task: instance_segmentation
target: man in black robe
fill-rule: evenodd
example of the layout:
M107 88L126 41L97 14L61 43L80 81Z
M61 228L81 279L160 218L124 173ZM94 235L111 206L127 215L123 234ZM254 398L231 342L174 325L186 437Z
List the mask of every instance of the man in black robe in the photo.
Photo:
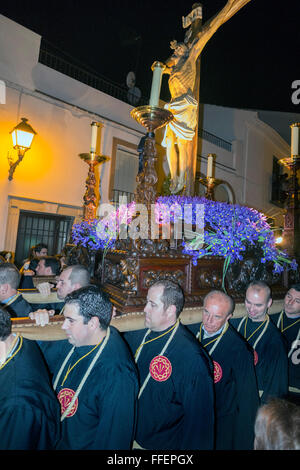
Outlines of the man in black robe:
M47 369L40 351L35 342L26 339L19 335L11 332L11 320L8 312L0 307L0 437L0 450L49 450L54 449L60 437L60 407L52 388Z
M39 343L53 377L53 386L61 405L62 437L56 449L63 450L99 450L120 449L127 450L131 448L135 428L136 412L136 402L138 391L138 381L136 367L127 346L116 329L109 325L111 317L111 303L104 293L95 286L88 286L76 290L65 298L64 319L62 328L66 333L68 340L44 342Z
M290 287L284 299L284 306L281 312L271 315L271 319L286 339L288 347L289 386L289 396L298 404L300 404L300 284L295 284Z
M259 404L258 390L254 366L254 358L252 349L247 343L234 329L228 322L232 315L234 304L231 298L223 292L215 290L207 294L204 301L202 322L187 326L192 331L209 354L213 361L214 367L214 381L216 400L216 450L253 450L254 436L254 426L256 414Z
M33 280L33 276L42 276L53 277L55 280L55 276L59 275L61 269L61 265L59 260L54 256L44 256L39 258L39 260L35 269L35 274L31 275L24 275L21 280L20 287L22 289L34 289L35 287Z
M254 350L255 362L255 368L261 404L267 403L268 399L276 397L285 397L288 392L288 364L285 341L282 335L270 319L267 313L272 303L271 291L268 285L262 281L253 281L248 286L245 299L246 315L242 318L232 318L230 321L237 330L248 342Z
M17 290L20 282L20 274L16 266L10 263L4 263L0 265L0 299L1 307L5 309L10 313L11 317L27 317L32 310L31 306L22 296Z
M214 439L214 397L212 371L210 367L210 361L206 353L190 332L178 320L184 304L184 296L181 288L176 284L170 281L159 281L150 287L147 296L147 303L144 310L145 314L145 325L147 329L129 332L124 335L135 357L139 373L140 383L140 390L138 400L138 418L136 436L133 448L139 448L155 450L213 449Z
M42 283L37 285L37 289L44 298L46 302L39 304L32 304L33 310L35 311L40 309L48 311L48 315L51 316L55 314L62 314L62 310L64 306L64 300L67 295L80 288L88 286L90 283L90 273L87 267L83 265L78 264L76 265L71 265L61 271L56 280L57 297L61 302L47 302L47 300L51 294L51 290L55 285L48 282ZM43 317L46 318L47 323L49 319L44 311ZM35 319L35 315L31 315L31 319Z

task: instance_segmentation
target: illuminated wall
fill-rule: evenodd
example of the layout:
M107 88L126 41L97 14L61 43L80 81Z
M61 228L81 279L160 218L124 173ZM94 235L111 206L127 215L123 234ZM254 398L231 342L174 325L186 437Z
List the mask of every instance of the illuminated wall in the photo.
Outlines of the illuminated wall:
M82 209L88 166L77 154L89 151L91 136L91 121L98 121L103 123L100 153L111 157L113 139L118 138L137 146L145 130L130 118L130 106L103 93L38 63L40 37L27 29L0 15L0 79L6 88L6 102L0 105L0 215L1 219L0 234L0 249L13 249L17 220L10 212L14 207L10 202L13 198L25 200L30 208L38 211L64 213L72 206L76 218ZM18 156L12 145L12 141L9 133L20 121L22 117L26 117L31 125L37 133L31 148L15 171L12 181L8 181L8 154L15 160ZM110 177L110 160L96 170L101 172L101 200L107 203Z
M114 176L115 148L118 141L132 150L139 142L146 130L130 117L131 106L52 69L38 62L41 36L0 15L0 84L6 85L6 103L0 105L0 249L14 250L19 208L68 215L80 219L88 167L77 155L89 151L91 137L91 121L98 121L103 124L101 145L98 151L111 159L100 167L101 201L106 202L110 200L112 189L111 182ZM197 170L205 175L208 152L217 154L215 176L228 182L234 190L236 202L250 206L276 217L281 225L283 211L270 203L273 155L280 157L289 155L290 145L273 129L261 120L257 112L206 105L200 107L199 128L231 143L231 149L226 149L205 137L199 139L198 148L199 161ZM37 133L32 146L16 170L12 181L8 181L7 153L16 158L9 133L25 116ZM158 187L161 188L165 175L165 149L159 144L163 133L161 129L157 134L158 172Z

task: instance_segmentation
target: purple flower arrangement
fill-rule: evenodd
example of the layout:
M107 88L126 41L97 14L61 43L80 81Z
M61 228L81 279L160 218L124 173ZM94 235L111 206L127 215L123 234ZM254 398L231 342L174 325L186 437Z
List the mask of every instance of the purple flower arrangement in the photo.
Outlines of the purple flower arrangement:
M200 233L189 231L192 236L182 238L182 251L192 256L193 262L196 265L199 258L206 256L218 256L224 258L224 276L229 265L236 261L241 261L248 250L254 251L261 263L273 262L273 273L281 273L286 265L291 270L297 270L297 264L295 260L290 260L285 252L276 247L274 234L264 215L256 210L240 205L213 201L198 197L172 196L162 196L157 199L155 206L155 212L156 222L163 224L171 222L175 223L180 221L191 226L197 226L202 221L204 230ZM84 246L93 251L100 250L106 251L113 247L123 225L129 225L135 212L135 202L127 205L122 205L116 210L112 210L107 216L87 222L82 222L73 226L72 233L73 242Z
M74 224L72 228L72 239L74 244L83 246L87 248L91 251L101 250L106 252L108 249L113 247L117 238L117 234L120 233L122 225L129 225L135 210L135 203L133 202L129 204L123 204L116 210L111 204L106 204L107 212L105 216L88 221L84 221L79 224Z
M163 208L159 210L161 223L167 215L165 209L168 205L172 207L172 221L176 223L176 213L183 213L183 208L188 205L192 206L192 214L191 223L196 224L199 219L197 212L201 210L203 215L203 204L204 206L204 239L200 240L200 235L195 234L195 238L190 241L183 240L183 252L191 255L196 266L198 259L204 256L222 256L225 260L225 267L237 260L242 260L246 251L251 249L261 253L260 263L273 262L273 273L281 273L287 264L291 270L297 270L297 264L295 260L290 260L285 252L276 247L274 234L264 215L256 210L244 206L208 200L202 197L167 196L157 198L157 206Z

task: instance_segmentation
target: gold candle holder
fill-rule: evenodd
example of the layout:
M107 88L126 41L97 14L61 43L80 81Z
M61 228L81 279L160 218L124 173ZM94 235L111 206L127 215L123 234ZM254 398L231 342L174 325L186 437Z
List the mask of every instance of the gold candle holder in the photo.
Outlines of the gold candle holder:
M173 114L169 111L163 108L156 107L156 106L145 105L133 109L131 112L131 117L144 127L147 129L148 133L153 132L158 129L164 126L169 122L173 120L174 118Z
M85 193L83 197L84 202L83 209L83 220L88 222L96 218L96 213L99 202L99 196L96 195L96 184L95 167L99 164L101 164L109 160L109 157L100 155L97 155L93 152L89 153L82 153L78 156L83 160L89 165L88 174L86 181L86 189Z
M199 179L200 184L201 184L206 187L206 190L205 197L210 200L214 200L214 191L215 187L224 182L223 180L214 178L215 177L205 177Z
M155 167L156 160L155 137L154 131L164 126L174 118L173 114L168 110L154 106L147 105L134 108L131 112L131 117L148 130L147 131L144 147L144 154L143 169L141 173L137 175L137 185L135 193L135 201L138 203L145 204L150 211L151 204L154 204L156 200L156 184L158 179Z

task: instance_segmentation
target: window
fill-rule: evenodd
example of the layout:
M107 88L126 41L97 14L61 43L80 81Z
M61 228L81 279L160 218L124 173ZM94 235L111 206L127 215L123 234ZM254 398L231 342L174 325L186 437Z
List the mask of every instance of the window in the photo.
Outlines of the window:
M113 193L113 201L118 203L119 196L126 195L129 203L132 199L136 188L136 176L138 172L138 156L122 148L117 148L116 159L114 180Z
M48 247L48 255L54 255L60 253L63 247L68 241L74 217L68 216L64 216L27 211L21 210L20 212L17 236L15 259L16 266L21 266L24 259L28 258L29 251L31 247L41 242L46 244Z
M115 138L113 140L112 159L110 181L110 200L117 204L120 197L127 197L127 202L129 203L133 200L136 187L136 178L138 171L139 159L137 149L137 145Z

